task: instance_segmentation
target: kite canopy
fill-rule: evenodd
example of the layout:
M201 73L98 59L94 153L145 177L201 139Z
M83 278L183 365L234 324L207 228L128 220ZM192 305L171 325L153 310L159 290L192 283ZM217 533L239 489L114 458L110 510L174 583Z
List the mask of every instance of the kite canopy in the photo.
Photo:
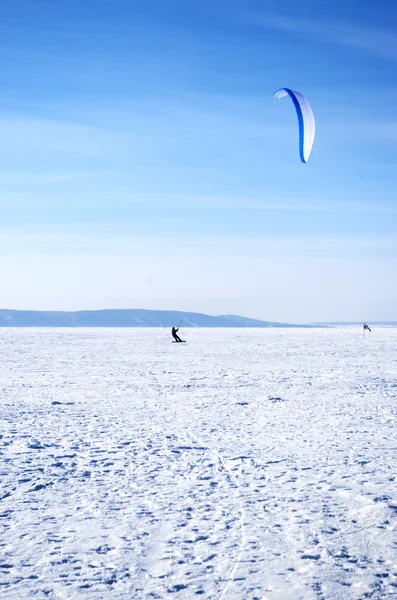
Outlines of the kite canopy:
M313 113L309 103L305 97L300 93L287 88L282 88L275 92L274 97L280 99L286 96L289 96L293 102L297 113L299 128L299 149L301 161L306 164L310 155L314 140L315 134L315 122Z

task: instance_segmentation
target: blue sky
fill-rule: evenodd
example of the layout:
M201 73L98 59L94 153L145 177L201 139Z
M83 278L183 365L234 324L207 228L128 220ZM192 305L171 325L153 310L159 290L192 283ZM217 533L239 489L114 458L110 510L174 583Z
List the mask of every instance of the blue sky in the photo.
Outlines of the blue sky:
M3 307L66 310L113 307L157 308L229 313L283 321L346 320L397 320L397 33L397 9L394 2L267 0L15 0L0 9L0 35L2 59L0 109L0 240ZM272 100L273 91L284 86L301 91L310 100L316 119L316 138L308 165L299 161L296 115L288 100Z

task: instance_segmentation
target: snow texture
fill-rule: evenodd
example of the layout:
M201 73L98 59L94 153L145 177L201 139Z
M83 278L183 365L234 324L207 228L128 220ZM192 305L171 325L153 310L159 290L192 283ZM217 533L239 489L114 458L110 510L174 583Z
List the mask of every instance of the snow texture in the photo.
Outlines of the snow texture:
M196 598L223 600L295 600L306 599L349 600L397 598L397 497L396 474L397 446L397 380L396 329L377 329L363 338L362 329L184 330L188 344L173 344L169 330L152 329L132 330L9 329L1 331L0 530L0 597L4 600L42 598L70 600Z

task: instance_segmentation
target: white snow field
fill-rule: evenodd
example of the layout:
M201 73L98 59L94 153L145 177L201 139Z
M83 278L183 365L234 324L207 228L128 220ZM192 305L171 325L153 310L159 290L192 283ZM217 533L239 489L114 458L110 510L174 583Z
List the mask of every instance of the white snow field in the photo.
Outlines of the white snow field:
M0 455L0 599L43 598L72 600L193 599L200 596L208 600L301 599L351 600L397 598L397 329L375 329L364 338L360 328L331 329L187 329L181 331L188 344L172 344L169 329L3 329L0 333L1 410Z

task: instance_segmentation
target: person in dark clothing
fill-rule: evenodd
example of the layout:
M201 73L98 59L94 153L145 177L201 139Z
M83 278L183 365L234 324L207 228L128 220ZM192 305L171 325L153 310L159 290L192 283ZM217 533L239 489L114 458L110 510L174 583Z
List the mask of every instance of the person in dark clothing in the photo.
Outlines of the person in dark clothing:
M172 327L172 335L175 341L178 342L183 342L177 334L178 330L179 332L179 328Z

